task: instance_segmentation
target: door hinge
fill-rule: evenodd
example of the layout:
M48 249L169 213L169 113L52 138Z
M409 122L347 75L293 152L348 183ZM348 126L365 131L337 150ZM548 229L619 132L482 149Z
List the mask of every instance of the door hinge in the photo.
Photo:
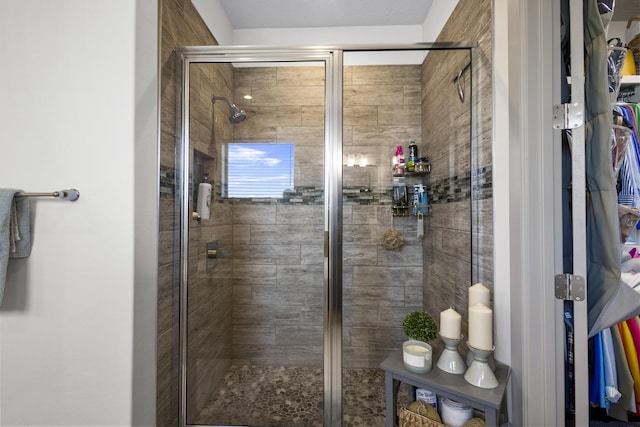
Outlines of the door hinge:
M582 276L567 274L559 274L555 276L555 295L557 299L576 301L585 301L585 280Z
M563 104L558 104L553 106L553 129L572 129L580 127L584 124L584 119L583 106L578 103L567 103Z

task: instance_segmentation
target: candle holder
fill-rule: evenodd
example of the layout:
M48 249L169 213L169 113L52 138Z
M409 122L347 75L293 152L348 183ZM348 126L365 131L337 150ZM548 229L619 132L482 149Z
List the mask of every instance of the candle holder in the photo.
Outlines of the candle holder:
M466 370L466 366L464 361L458 351L458 346L464 337L462 335L456 339L443 336L439 334L441 340L443 341L445 348L439 358L437 365L438 368L446 372L454 374L463 374Z
M496 369L496 365L493 353L489 356L487 363L488 363L491 370L495 372ZM473 362L474 357L472 351L468 351L466 358L466 366L469 367Z
M464 376L465 380L472 385L480 388L491 389L498 387L498 381L493 371L489 365L488 361L495 349L494 345L491 350L478 349L469 345L467 341L467 345L473 356L473 361L467 370Z

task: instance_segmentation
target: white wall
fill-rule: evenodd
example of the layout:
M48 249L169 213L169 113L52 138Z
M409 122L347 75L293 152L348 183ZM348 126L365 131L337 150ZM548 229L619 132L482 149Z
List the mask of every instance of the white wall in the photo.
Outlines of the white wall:
M194 0L193 2L199 13L220 45L247 46L311 46L315 45L332 46L375 44L408 44L426 41L433 42L439 34L459 0L435 0L423 25L404 25L337 27L289 28L232 29L219 0ZM403 52L392 53L388 52L382 56L376 53L362 52L351 52L344 56L345 65L352 65L413 63L418 64L424 60L424 54Z
M414 43L423 41L432 42L436 39L451 13L457 4L459 0L434 0L428 15L423 25L384 26L336 27L233 29L227 18L219 0L193 0L194 5L214 36L218 41L220 45L268 45L279 46L302 45L334 45L388 43Z
M233 31L233 45L271 45L276 46L299 45L331 45L354 44L395 43L414 43L422 41L422 27L418 25L407 25L403 26L376 26L340 27L289 28L253 29L238 29ZM215 36L217 29L213 27L212 31Z
M0 425L153 425L155 388L154 378L155 302L144 298L154 298L157 238L144 239L157 224L155 183L157 131L157 5L153 2L65 0L3 0L0 4L0 45L4 58L0 73L0 147L0 186L33 191L50 191L72 187L79 189L82 197L75 202L46 199L31 199L33 246L30 258L10 261L5 297L0 309ZM147 364L147 370L132 369ZM135 227L146 220L147 227Z
M216 31L212 33L220 45L229 45L233 44L233 29L225 12L220 1L221 0L192 0L192 2L207 25L210 29L215 28Z
M432 42L436 40L458 3L460 0L433 0L431 6L423 24L423 36L422 40L428 42Z

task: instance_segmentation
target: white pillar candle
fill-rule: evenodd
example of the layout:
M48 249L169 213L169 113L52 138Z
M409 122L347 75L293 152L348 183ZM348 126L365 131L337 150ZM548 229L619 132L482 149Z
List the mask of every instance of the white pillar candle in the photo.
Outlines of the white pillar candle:
M477 283L469 288L469 299L468 303L469 307L478 304L483 304L488 307L490 307L490 289L480 283Z
M493 346L493 325L492 310L483 304L475 304L469 308L469 345L472 347L483 350L492 350Z
M446 338L459 339L461 335L461 315L451 308L445 310L440 313L440 335Z

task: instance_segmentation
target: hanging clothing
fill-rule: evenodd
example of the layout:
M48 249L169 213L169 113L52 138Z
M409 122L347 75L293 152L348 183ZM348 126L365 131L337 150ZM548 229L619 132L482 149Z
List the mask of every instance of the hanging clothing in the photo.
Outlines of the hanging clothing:
M632 376L634 384L635 400L636 408L638 403L638 397L640 397L640 368L638 358L638 354L629 328L627 322L621 322L619 325L621 329L621 335L628 366Z
M623 159L620 165L620 169L618 179L618 203L640 209L640 144L638 139L636 114L630 104L616 103L613 109L614 119L614 135L617 144L619 140L617 137L625 134L629 136Z
M604 375L605 395L607 401L606 408L610 408L610 404L618 401L622 395L618 389L617 376L617 366L615 358L615 352L611 330L608 328L600 332L602 344L603 354Z
M640 144L638 139L636 117L629 105L617 103L613 108L614 118L614 137L621 135L624 131L618 128L628 129L629 138L620 167L618 179L618 203L640 209Z
M628 319L626 322L632 336L636 351L636 355L640 355L640 327L639 327L637 322L636 321L637 318L631 318L633 319Z
M627 411L636 412L634 384L632 376L628 366L620 331L617 325L610 328L611 334L613 341L617 375L618 389L621 394L621 398L615 403L611 403L608 413L609 416L625 422L628 421L628 416Z
M593 373L589 385L589 399L591 404L603 408L608 408L609 405L605 396L606 394L605 389L603 351L602 342L600 332L593 337L592 346L593 344Z

